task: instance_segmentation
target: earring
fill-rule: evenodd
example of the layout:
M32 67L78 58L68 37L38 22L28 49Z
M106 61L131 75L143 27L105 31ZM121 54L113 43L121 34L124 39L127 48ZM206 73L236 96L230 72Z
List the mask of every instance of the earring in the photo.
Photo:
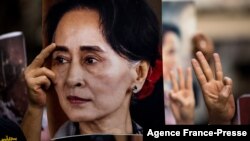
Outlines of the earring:
M137 86L135 85L132 89L133 94L134 93L137 93Z

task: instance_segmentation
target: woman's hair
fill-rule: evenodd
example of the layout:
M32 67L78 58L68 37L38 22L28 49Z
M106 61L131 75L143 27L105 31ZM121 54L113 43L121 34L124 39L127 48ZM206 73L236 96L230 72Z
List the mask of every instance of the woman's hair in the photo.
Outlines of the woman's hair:
M162 25L162 36L167 32L172 32L176 34L179 38L181 38L181 34L180 30L176 25L168 23L166 23Z
M100 26L102 26L103 34L106 40L111 46L113 50L121 56L129 60L134 61L145 60L149 62L153 66L155 61L159 56L158 48L160 35L159 29L159 25L156 17L154 13L144 0L64 0L58 3L51 7L46 17L45 22L45 27L44 29L45 37L50 44L53 40L53 37L58 24L63 15L68 12L73 10L82 9L91 9L95 10L99 13L100 19Z

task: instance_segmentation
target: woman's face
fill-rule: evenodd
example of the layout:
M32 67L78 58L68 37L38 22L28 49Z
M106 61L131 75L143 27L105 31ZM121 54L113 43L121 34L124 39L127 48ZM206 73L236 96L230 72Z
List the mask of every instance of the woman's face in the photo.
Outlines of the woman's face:
M106 41L102 33L99 19L99 15L96 11L88 9L84 9L80 10L74 10L65 14L60 21L57 27L55 35L55 42L57 46L52 56L52 70L56 75L56 80L54 86L59 99L60 105L69 118L71 120L77 122L98 120L107 117L112 117L124 115L129 109L132 85L135 79L132 65L128 61L117 54Z
M168 32L164 34L163 38L163 42L162 46L163 50L163 65L164 63L163 67L164 71L168 72L172 70L172 68L173 70L176 64L176 51L177 47L179 44L178 38L176 34L172 32Z

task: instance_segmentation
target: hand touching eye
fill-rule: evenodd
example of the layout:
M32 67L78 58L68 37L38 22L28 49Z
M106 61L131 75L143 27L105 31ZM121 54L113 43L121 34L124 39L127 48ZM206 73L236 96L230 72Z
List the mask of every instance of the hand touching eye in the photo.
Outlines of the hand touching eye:
M51 80L53 82L55 78L55 74L49 69L45 67L43 67L45 60L51 53L55 48L55 44L52 44L42 50L40 54L36 56L36 57L30 65L25 69L24 74L25 78L29 91L29 101L31 105L32 106L42 108L46 105L46 94L45 90L49 88L51 84Z

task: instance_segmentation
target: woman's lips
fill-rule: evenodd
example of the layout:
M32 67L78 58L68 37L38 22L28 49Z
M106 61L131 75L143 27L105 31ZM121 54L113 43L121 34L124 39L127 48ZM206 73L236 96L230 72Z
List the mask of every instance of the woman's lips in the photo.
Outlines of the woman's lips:
M92 101L89 99L82 98L75 96L67 96L67 100L72 104L79 105L77 104L82 104Z

